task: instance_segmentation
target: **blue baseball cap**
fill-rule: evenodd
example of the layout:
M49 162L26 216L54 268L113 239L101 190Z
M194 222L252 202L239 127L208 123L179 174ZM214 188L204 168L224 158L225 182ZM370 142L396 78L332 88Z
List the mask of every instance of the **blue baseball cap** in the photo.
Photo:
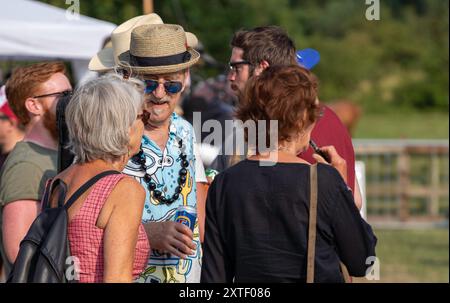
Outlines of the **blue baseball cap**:
M317 50L310 48L305 48L307 49L298 50L296 53L297 60L298 64L304 67L309 70L313 68L320 60L320 54Z

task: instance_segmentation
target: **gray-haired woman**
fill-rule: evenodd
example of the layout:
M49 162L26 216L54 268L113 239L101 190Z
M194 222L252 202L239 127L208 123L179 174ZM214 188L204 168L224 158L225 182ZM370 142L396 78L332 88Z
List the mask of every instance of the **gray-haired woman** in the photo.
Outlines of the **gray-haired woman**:
M130 158L139 151L140 143L143 132L142 114L143 92L142 84L136 80L123 80L115 75L107 75L91 81L78 88L66 109L66 118L70 139L70 147L75 156L75 163L55 177L66 184L67 190L65 202L87 181L100 173L113 170L117 173L104 176L74 202L68 210L69 220L68 234L72 256L79 259L79 282L131 282L144 269L149 253L149 243L141 222L145 193L141 185L135 180L120 173ZM57 202L59 186L51 197L52 204Z

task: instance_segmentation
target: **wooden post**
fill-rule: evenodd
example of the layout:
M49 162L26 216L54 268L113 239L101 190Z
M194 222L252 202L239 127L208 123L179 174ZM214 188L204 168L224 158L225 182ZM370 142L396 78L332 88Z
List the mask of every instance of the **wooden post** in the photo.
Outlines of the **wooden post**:
M439 208L440 186L440 181L439 179L440 173L439 158L437 154L433 153L432 152L431 159L431 174L430 199L428 207L429 214L433 217L437 217L439 214Z
M146 15L154 12L153 0L143 0L143 7L144 15Z
M403 151L399 155L398 161L399 183L400 194L399 213L398 213L400 221L406 221L409 216L409 211L408 202L409 196L408 192L410 173L410 159L407 149L403 149Z

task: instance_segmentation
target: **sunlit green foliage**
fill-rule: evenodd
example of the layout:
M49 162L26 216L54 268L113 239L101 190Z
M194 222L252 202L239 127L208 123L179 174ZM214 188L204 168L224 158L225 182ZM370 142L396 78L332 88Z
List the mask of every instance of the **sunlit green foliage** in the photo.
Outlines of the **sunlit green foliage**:
M448 87L449 19L449 2L445 0L401 0L381 1L380 21L368 21L365 17L367 6L363 0L197 0L154 0L154 9L166 23L177 23L196 34L204 45L206 51L223 64L227 62L230 54L229 43L234 31L240 28L249 28L261 25L275 24L283 27L295 41L298 48L314 47L321 52L321 62L314 70L321 82L320 94L322 100L327 101L344 98L362 105L370 112L390 110L394 107L448 112L449 98ZM142 0L96 0L92 1L80 0L81 13L90 16L119 24L134 16L142 14ZM62 7L69 7L63 0L45 0L45 2ZM210 75L220 71L201 71Z

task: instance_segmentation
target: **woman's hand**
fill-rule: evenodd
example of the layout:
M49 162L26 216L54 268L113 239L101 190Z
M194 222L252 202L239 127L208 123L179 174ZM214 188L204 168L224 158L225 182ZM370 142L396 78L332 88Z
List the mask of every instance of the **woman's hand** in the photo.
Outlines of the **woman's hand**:
M316 158L316 161L324 164L328 164L334 167L339 172L346 183L347 183L347 165L345 159L342 158L337 152L334 146L322 146L324 147L320 147L320 150L326 154L330 160L330 162L325 161L325 159L319 155L315 153L312 155L315 160Z

